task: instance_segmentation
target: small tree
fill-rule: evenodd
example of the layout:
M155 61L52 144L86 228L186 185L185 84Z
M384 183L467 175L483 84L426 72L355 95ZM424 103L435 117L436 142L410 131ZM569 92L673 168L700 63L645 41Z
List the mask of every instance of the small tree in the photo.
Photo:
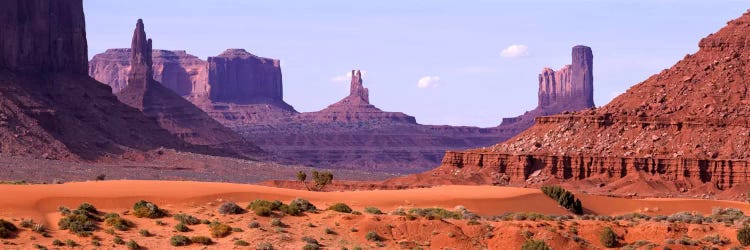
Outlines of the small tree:
M296 175L297 180L303 183L307 190L310 191L310 189L306 182L306 177L307 177L306 173L302 171L298 171Z
M600 234L600 240L603 246L610 248L615 247L617 244L617 236L613 230L609 227L605 227L601 233Z
M321 172L316 171L312 171L313 179L315 183L315 186L317 190L321 190L327 185L331 183L332 183L333 178L333 174L329 171Z
M746 246L750 245L750 227L746 225L737 232L737 240L742 244L740 245Z

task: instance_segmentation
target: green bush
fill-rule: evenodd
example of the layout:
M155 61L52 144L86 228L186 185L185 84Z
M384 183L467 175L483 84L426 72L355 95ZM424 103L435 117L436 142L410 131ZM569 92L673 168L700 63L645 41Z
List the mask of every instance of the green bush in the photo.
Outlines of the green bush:
M279 208L283 203L279 202L281 201L276 201L272 202L267 200L256 199L247 206L247 209L252 210L254 210L259 207L264 207L268 208L273 211L274 210L278 210Z
M617 236L613 230L609 227L605 227L600 233L600 242L601 242L603 246L610 248L615 247L617 244Z
M18 228L12 223L5 220L0 219L0 238L6 239L12 237L17 231L18 233Z
M270 208L266 207L255 207L257 208L253 209L254 213L259 216L262 216L267 217L271 215L272 211Z
M59 228L63 230L69 230L70 232L80 236L87 236L92 234L96 229L96 223L88 216L84 214L74 212L60 219L58 223Z
M330 171L320 172L314 170L312 171L313 179L314 183L317 190L321 190L327 185L331 183L333 179L333 175Z
M182 223L179 223L174 226L174 227L176 231L181 232L186 232L190 231L189 227L186 225Z
M570 192L559 186L544 186L540 188L544 194L557 201L558 204L576 214L583 214L583 207L579 199L576 199L574 195Z
M746 246L750 245L750 227L746 225L737 232L737 239L741 244L742 246Z
M196 225L201 223L201 221L195 217L187 214L181 213L179 214L177 214L173 215L173 218L181 223L188 225Z
M238 240L233 243L237 246L247 246L251 245L246 241L242 240Z
M130 250L136 250L141 249L141 247L137 242L133 240L129 240L126 245Z
M65 244L61 241L59 239L55 239L54 241L53 239L52 245L57 246L64 246Z
M375 232L373 231L369 231L365 236L366 240L371 241L381 241L382 239L382 237Z
M369 207L367 207L363 210L367 213L374 214L383 214L383 212L379 209L375 207L371 207L373 206Z
M521 248L521 250L551 250L551 248L542 240L528 240L526 241L525 241Z
M351 213L352 211L352 209L347 205L343 203L337 203L327 208L330 210L343 213Z
M284 225L281 221L280 219L276 218L275 218L271 220L270 223L273 226L279 227Z
M257 244L256 250L273 250L274 248L272 244L267 242L261 242Z
M219 238L224 237L228 235L232 232L232 227L229 226L225 224L223 224L217 221L216 221L214 222L213 222L209 225L210 229L211 236L215 238Z
M418 216L426 218L430 220L451 219L459 219L463 218L462 214L458 212L451 211L441 208L412 208L407 212L411 215Z
M282 204L279 209L283 214L294 216L298 216L302 214L302 211L296 206L292 206L284 204Z
M99 212L92 204L88 203L83 203L79 205L78 210L86 211L87 212L93 214L99 214Z
M226 202L219 207L218 212L221 214L241 214L245 212L245 210L243 209L235 203L233 202Z
M210 245L214 243L211 239L211 238L204 236L195 236L190 238L191 242L200 244L205 245Z
M191 242L189 238L183 235L175 235L170 238L170 244L173 246L186 246L191 244Z
M111 213L104 216L105 220L104 221L107 226L110 226L116 229L121 231L125 231L129 229L134 226L134 223L130 221L120 217L117 213Z
M144 200L141 200L134 204L133 213L136 217L141 218L150 218L152 219L165 217L167 214L165 210L161 209L155 204Z
M304 212L310 212L315 211L317 210L316 206L315 206L307 200L301 198L297 198L293 200L289 203L290 208L291 207L295 207L301 211Z
M70 239L68 239L65 241L65 245L69 247L74 247L78 246L77 242L74 241Z

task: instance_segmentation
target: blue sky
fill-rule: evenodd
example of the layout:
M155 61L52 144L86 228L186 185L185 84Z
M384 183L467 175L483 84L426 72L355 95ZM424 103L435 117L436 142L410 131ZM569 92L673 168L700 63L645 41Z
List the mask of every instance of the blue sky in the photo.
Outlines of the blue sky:
M538 73L545 67L557 69L570 62L570 48L578 43L592 47L594 54L594 84L596 105L601 106L631 86L672 65L687 54L696 52L699 39L717 30L746 11L750 6L742 1L643 0L542 1L414 1L410 0L374 1L295 0L291 1L190 0L172 1L137 0L121 1L84 0L90 57L109 48L129 47L133 28L138 17L144 19L148 36L153 38L155 49L182 49L204 59L218 54L227 48L245 48L255 55L281 59L285 100L299 111L317 111L348 95L348 79L342 76L352 69L365 70L364 83L370 90L371 103L386 111L400 111L416 117L419 123L482 126L497 126L503 117L515 116L535 107L537 102ZM515 52L502 55L502 51L517 44Z

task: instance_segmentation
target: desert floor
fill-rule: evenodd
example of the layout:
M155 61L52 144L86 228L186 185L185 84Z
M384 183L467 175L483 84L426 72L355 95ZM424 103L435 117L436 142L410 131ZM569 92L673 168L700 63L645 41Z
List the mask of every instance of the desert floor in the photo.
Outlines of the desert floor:
M202 219L217 220L242 230L223 238L213 239L216 243L206 247L210 249L251 248L262 242L267 242L279 249L301 249L306 243L300 240L304 235L314 238L326 249L355 248L377 248L377 244L387 249L420 247L427 249L516 249L528 238L543 239L556 248L599 248L598 232L605 226L611 226L621 237L621 246L636 244L647 246L674 244L673 249L699 247L710 243L679 244L680 240L686 238L697 241L707 236L714 235L728 239L720 248L738 244L735 236L738 225L723 223L702 223L658 222L632 219L607 221L587 220L492 220L480 219L478 223L471 223L467 220L429 220L425 218L408 219L403 216L387 214L399 208L417 208L440 207L452 210L457 206L462 206L478 215L491 216L512 212L564 215L569 213L537 189L485 186L443 186L419 189L330 192L314 192L245 184L180 181L148 181L123 180L39 185L0 185L0 217L18 225L22 219L31 219L49 226L51 237L44 237L23 227L14 238L2 240L4 249L27 249L37 244L52 248L51 241L71 239L88 249L92 237L79 237L57 228L57 221L62 217L57 210L60 205L75 208L84 201L93 204L101 211L119 213L136 224L135 228L114 233L127 241L131 238L147 249L171 248L169 238L176 234L209 236L207 225L194 225L189 232L179 233L174 230L175 220L169 217L158 219L136 218L126 213L139 200L146 199L173 213L186 213ZM683 211L694 211L709 216L715 207L741 209L746 215L750 210L750 204L731 201L676 199L628 199L578 194L588 214L599 215L620 215L632 213L651 215L669 215ZM232 201L243 207L255 199L279 200L286 203L297 197L308 200L324 211L296 216L283 216L284 227L270 226L271 218L257 216L251 212L238 215L221 215L216 211L223 202ZM358 212L369 206L380 208L386 215L360 214L346 214L325 210L328 206L342 201ZM101 239L104 249L125 247L112 243L113 235L98 230L94 235ZM365 234L372 231L383 237L383 241L375 242L365 240ZM249 247L234 246L234 242L241 239L251 243ZM155 235L146 238L137 233L144 228ZM259 221L261 228L248 228L248 222Z

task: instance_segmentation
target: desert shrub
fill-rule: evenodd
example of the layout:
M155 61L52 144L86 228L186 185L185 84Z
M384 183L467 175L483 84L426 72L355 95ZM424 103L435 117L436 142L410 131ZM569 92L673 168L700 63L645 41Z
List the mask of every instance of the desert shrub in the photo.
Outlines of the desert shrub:
M600 241L603 246L610 248L615 247L617 244L617 236L613 230L609 227L605 227L600 233Z
M232 230L232 232L244 232L244 230L238 227L233 227Z
M324 230L325 234L331 235L335 235L336 233L333 229L329 228L325 228Z
M12 237L17 231L18 233L18 228L12 223L5 220L0 219L0 238L6 239Z
M273 202L266 200L256 199L247 206L247 209L252 210L254 210L259 207L264 207L268 208L273 211L274 210L278 210L281 205L284 204L279 201L273 201Z
M181 223L188 225L196 225L201 223L201 221L195 217L187 214L181 213L179 214L177 214L173 215L173 218Z
M262 216L267 217L271 215L272 210L266 207L258 207L254 209L253 208L254 213L259 216Z
M744 213L740 210L736 208L722 208L718 207L712 209L712 213L710 217L718 222L727 220L731 220L732 221L742 219L745 217Z
M72 247L74 247L78 246L77 242L74 241L70 239L66 239L68 240L65 240L65 246Z
M521 250L551 250L551 248L542 240L526 240L522 246L521 245Z
M248 225L249 228L258 228L260 227L260 223L256 221L252 221L254 222L250 222Z
M315 239L309 236L303 236L301 239L302 241L307 243L319 245L319 242Z
M374 214L383 214L383 212L379 209L376 207L367 207L363 210L367 213Z
M54 241L53 239L52 245L57 246L64 246L65 244L61 241L59 239L55 239Z
M96 224L94 220L87 215L80 212L76 212L77 210L62 218L58 223L59 228L63 230L68 230L72 233L76 234L80 236L87 236L93 233L96 229Z
M19 226L24 228L28 228L35 232L45 235L47 230L46 226L43 224L34 222L34 220L30 219L24 219L26 220L22 220L19 224Z
M327 208L330 210L343 213L351 213L352 211L352 210L349 206L344 203L337 203Z
M256 246L256 250L273 250L274 248L272 244L267 242L261 242Z
M746 246L750 245L750 226L745 225L744 227L737 231L737 238L738 242L740 242L742 246Z
M277 218L275 218L270 221L271 226L275 226L279 227L284 225L282 221L281 223L281 220Z
M441 208L413 208L409 210L409 214L426 218L430 220L451 219L460 219L463 217L460 213L451 211Z
M470 220L467 223L467 225L478 225L482 224L478 221L474 219Z
M316 206L315 206L307 200L301 198L297 198L293 200L289 203L290 208L291 207L297 207L300 211L305 212L310 212L315 211L317 210Z
M137 242L133 240L129 240L126 244L127 248L131 250L136 250L141 249L141 247Z
M251 245L246 241L242 240L238 240L234 242L234 245L239 246L247 246Z
M286 215L298 216L301 215L301 211L298 207L294 206L286 205L287 204L282 204L279 209L279 211Z
M235 203L233 202L226 202L219 207L218 212L221 214L240 214L245 212L245 210L243 209Z
M709 235L705 236L702 240L711 244L716 245L722 246L730 243L730 240L727 238L721 235L717 234L712 234L714 235Z
M152 233L149 231L145 229L143 229L139 231L139 235L143 236L144 237L148 237L152 236Z
M204 236L193 236L195 237L191 237L190 240L191 242L200 244L205 245L210 245L214 243L211 238Z
M87 212L93 214L99 214L99 212L92 204L88 203L83 203L79 205L78 210L86 211Z
M575 196L570 192L559 186L544 186L540 188L544 194L557 201L558 204L576 214L583 214L583 208L580 200L575 198Z
M38 244L34 244L34 248L41 250L48 250L48 248L42 245Z
M325 186L331 183L333 179L333 175L330 171L320 172L313 170L312 172L313 180L315 184L315 188L318 190L322 190Z
M689 246L692 245L697 245L697 242L688 237L684 235L683 236L679 241L680 244L683 245Z
M186 246L191 244L191 242L189 238L183 235L175 235L170 238L170 244L173 246Z
M116 229L121 231L125 231L129 229L134 226L134 223L126 219L120 217L117 213L112 213L105 215L105 219L104 221L107 226L110 226Z
M115 238L113 240L114 243L120 245L122 245L126 243L120 236L115 236Z
M159 208L156 204L143 200L141 200L134 204L133 213L136 217L141 218L150 218L152 219L165 217L167 214L165 210Z
M174 226L174 227L176 231L181 232L186 232L190 231L189 227L186 225L182 223L179 223Z
M307 243L309 244L306 244L303 248L303 250L319 250L320 248L321 247L317 244Z
M209 225L210 232L212 237L217 238L225 237L225 236L229 235L232 231L232 227L229 226L225 224L223 224L217 221L213 222Z
M373 231L369 231L365 236L366 240L375 242L376 241L381 241L382 239L382 237L375 232Z

